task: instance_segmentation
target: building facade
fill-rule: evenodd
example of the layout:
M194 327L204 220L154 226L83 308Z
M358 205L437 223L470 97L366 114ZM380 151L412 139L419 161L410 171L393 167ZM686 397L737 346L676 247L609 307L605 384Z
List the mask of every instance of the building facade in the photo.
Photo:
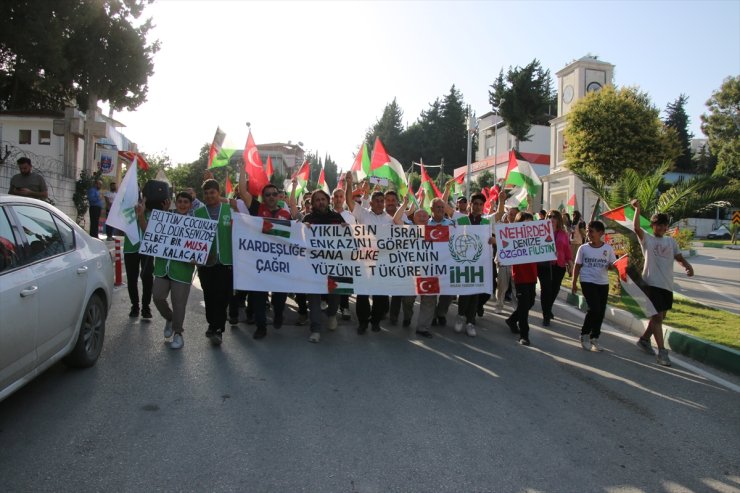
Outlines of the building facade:
M565 151L567 147L564 132L567 122L567 115L575 102L584 97L590 92L600 90L608 84L613 84L614 65L613 65L590 56L586 56L571 63L557 73L558 95L558 106L557 117L550 122L550 161L549 172L543 178L543 209L558 208L566 205L573 195L576 199L576 209L581 211L588 220L597 200L596 196L585 188L582 183L566 166Z

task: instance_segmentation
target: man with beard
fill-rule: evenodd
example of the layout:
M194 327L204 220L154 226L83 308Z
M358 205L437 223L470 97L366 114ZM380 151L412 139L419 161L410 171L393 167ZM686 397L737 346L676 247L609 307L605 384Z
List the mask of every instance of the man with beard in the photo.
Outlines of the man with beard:
M322 190L314 190L311 195L311 212L302 219L304 223L313 225L342 224L346 225L345 221L341 215L335 211L329 209L329 196ZM322 326L321 294L307 294L310 317L310 326L311 334L308 340L313 343L318 343L320 340L320 333ZM331 330L336 330L337 324L336 314L339 303L339 296L331 293L326 296L327 304L326 314L328 318L327 327Z

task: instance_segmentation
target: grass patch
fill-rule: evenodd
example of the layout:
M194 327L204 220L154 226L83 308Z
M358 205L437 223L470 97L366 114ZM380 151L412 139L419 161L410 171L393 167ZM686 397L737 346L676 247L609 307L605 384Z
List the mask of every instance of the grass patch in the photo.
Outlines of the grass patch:
M703 247L714 248L723 248L728 245L729 245L733 244L731 240L708 240L701 242L703 246Z
M674 299L673 308L668 311L665 323L670 326L687 333L706 340L737 349L740 349L740 315L706 306L674 293ZM609 271L610 285L608 304L613 307L629 311L629 307L622 302L620 294L619 282L616 273ZM562 285L570 291L572 284L572 278L565 276Z

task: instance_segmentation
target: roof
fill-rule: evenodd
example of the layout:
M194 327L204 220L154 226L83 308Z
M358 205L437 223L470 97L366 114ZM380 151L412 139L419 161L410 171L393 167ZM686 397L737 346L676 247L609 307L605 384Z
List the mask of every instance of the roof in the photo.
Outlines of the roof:
M18 110L14 111L0 111L0 116L6 116L29 117L41 117L60 118L64 118L64 113L50 110Z

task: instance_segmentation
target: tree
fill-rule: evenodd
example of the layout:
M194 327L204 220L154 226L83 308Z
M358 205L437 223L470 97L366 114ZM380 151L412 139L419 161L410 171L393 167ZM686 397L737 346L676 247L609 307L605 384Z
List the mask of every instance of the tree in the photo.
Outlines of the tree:
M692 157L691 148L691 141L693 134L688 131L690 120L685 110L685 106L688 101L688 97L682 93L674 102L668 104L666 108L667 115L664 124L675 131L677 136L680 153L675 162L676 169L682 171L694 171L695 167Z
M471 183L471 191L476 192L483 190L484 188L493 186L495 184L495 180L493 174L487 170L484 170L477 178L476 180Z
M465 164L467 156L467 111L464 106L463 97L453 84L449 93L443 98L440 109L439 128L439 140L440 160L444 165L440 172L452 173L455 167Z
M701 115L702 124L701 128L703 133L708 137L711 154L717 157L716 175L728 177L734 179L740 179L740 76L726 78L719 90L714 92L711 98L705 103L710 113Z
M557 97L549 70L542 70L539 60L535 59L524 67L509 68L505 76L502 68L497 78L491 86L489 93L489 101L494 111L502 117L509 131L516 139L515 148L518 149L519 141L528 141L530 129L533 124L547 124L549 120L553 118L552 112L557 108Z
M574 104L567 117L567 123L565 131L567 167L577 175L589 173L599 176L608 183L617 181L628 167L643 175L653 174L664 161L672 162L678 154L675 132L665 127L659 118L659 111L651 104L648 95L634 88L615 88L609 85L599 91L592 92Z
M380 119L367 131L365 138L367 144L370 150L375 142L376 137L380 138L389 154L396 156L404 128L402 122L403 112L394 97L392 102L387 104Z
M10 0L0 3L0 19L4 20L0 34L0 109L40 109L61 111L70 103L84 111L100 100L109 102L112 108L133 110L145 101L148 89L147 82L153 71L153 56L160 46L157 41L147 43L146 36L152 26L151 18L135 25L149 0L105 0L97 1L73 0L61 2L51 2L44 0Z

